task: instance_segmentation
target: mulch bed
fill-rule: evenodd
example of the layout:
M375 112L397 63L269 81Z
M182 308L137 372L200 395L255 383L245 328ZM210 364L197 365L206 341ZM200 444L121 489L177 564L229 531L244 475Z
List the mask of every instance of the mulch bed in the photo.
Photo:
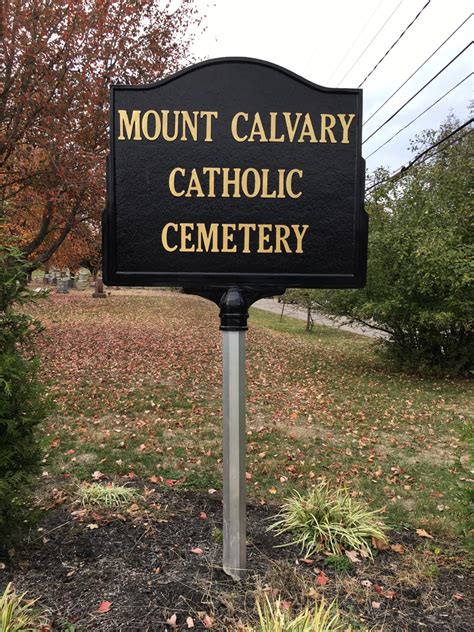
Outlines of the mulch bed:
M294 547L274 548L280 541L266 530L277 510L275 506L248 504L248 577L236 583L221 570L222 548L221 540L222 506L220 495L187 492L146 484L153 490L147 499L148 507L120 514L102 512L70 513L79 509L66 502L48 509L26 550L18 552L0 573L0 587L12 580L18 592L28 591L28 597L40 597L40 604L50 610L53 630L148 631L159 632L173 629L165 622L175 613L178 631L188 629L186 618L192 617L196 630L203 630L211 617L213 630L240 630L238 622L255 622L255 589L258 582L271 595L279 594L297 609L304 600L300 591L312 586L330 601L337 593L340 609L368 626L390 632L415 631L468 631L473 619L471 596L473 584L465 569L441 568L436 578L423 578L414 585L400 580L402 568L411 554L425 544L411 531L391 534L391 540L402 545L404 554L384 550L371 562L362 560L347 570L335 570L323 556L301 562L301 553ZM111 602L109 610L102 614L96 611L103 601ZM325 586L317 585L321 569L329 579ZM202 548L202 554L191 552ZM76 626L67 628L67 622Z

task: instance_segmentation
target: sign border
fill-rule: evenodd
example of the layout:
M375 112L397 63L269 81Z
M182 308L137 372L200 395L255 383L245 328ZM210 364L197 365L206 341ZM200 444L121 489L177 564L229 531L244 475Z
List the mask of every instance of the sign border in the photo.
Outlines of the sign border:
M268 288L274 286L292 288L359 288L365 286L367 267L367 251L368 217L364 209L365 177L365 164L361 150L362 128L362 89L330 88L318 85L281 66L262 60L244 57L224 57L205 61L190 66L175 74L150 84L142 85L131 85L119 84L111 85L109 118L110 132L110 151L107 161L107 202L102 216L103 272L104 281L107 285L128 286L172 287L177 286L189 288L243 286L250 288ZM319 92L341 93L357 95L359 115L356 128L358 150L354 167L356 174L356 182L360 183L355 192L354 209L355 218L353 239L354 249L354 274L277 273L153 272L117 271L115 184L115 123L114 119L115 107L115 92L124 90L131 91L152 90L202 68L224 63L229 64L236 63L263 66L277 71Z

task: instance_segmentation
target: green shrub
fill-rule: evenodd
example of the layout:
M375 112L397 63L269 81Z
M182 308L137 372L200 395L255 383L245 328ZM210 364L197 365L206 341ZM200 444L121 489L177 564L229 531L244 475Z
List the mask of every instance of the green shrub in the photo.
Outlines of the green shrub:
M17 594L14 589L11 583L6 586L3 594L0 597L0 632L36 632L46 625L46 621L42 613L35 608L36 600L25 600L25 593L21 595Z
M266 595L262 603L257 599L257 609L259 620L258 626L253 632L333 632L342 631L346 629L342 621L337 607L334 601L326 606L323 599L313 610L307 607L299 613L293 615L290 610L282 608L279 599L273 605Z
M28 515L27 506L32 475L38 471L41 455L37 435L37 426L44 419L47 409L44 391L37 380L38 359L34 355L33 341L35 337L41 330L41 324L28 315L16 310L17 306L23 305L35 297L27 288L26 262L18 249L13 246L4 245L0 247L0 451L0 553L4 555L8 548L19 535Z
M371 546L372 537L386 542L385 529L378 521L377 511L371 510L362 503L353 499L345 488L331 489L327 482L323 481L304 496L296 492L283 506L278 515L278 520L269 527L279 535L290 533L293 537L291 544L298 544L307 558L323 550L337 557L347 550L363 551L367 556L372 557Z

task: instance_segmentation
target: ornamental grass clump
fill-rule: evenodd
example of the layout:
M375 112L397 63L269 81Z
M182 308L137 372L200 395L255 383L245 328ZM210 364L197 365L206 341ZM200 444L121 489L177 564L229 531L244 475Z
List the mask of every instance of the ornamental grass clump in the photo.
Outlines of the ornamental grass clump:
M0 632L36 632L42 629L46 622L41 612L35 608L36 600L25 600L25 593L21 594L17 594L12 584L9 582L0 598Z
M130 487L115 485L113 482L106 485L95 483L92 484L84 483L80 485L77 494L79 500L83 506L99 506L107 508L117 508L125 506L137 500L139 496L136 490Z
M364 503L354 500L345 488L331 489L325 480L302 496L297 492L284 504L277 517L277 521L269 527L279 535L290 533L294 539L284 546L295 544L299 545L303 553L308 557L320 552L327 552L336 556L350 550L362 552L372 558L371 544L373 538L386 543L385 527L378 519L379 511L370 510Z
M262 605L257 599L257 609L259 620L258 626L252 632L337 632L345 629L344 625L342 621L335 601L331 602L327 607L323 599L313 610L308 607L294 616L289 609L283 609L280 600L276 600L273 605L266 595Z

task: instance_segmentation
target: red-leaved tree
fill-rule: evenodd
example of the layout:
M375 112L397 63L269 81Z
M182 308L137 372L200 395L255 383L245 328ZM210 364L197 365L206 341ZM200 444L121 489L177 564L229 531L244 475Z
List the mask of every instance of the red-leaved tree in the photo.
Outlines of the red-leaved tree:
M134 84L151 82L175 71L190 61L190 44L201 20L192 0L169 2L155 0L6 0L2 5L2 90L0 94L0 120L3 132L0 142L0 209L3 229L8 233L19 236L22 249L36 267L48 261L63 243L69 233L73 239L85 234L78 227L83 224L88 235L99 235L98 227L105 195L105 160L108 144L108 92L110 83ZM77 258L80 242L74 252ZM91 244L83 240L89 250Z

